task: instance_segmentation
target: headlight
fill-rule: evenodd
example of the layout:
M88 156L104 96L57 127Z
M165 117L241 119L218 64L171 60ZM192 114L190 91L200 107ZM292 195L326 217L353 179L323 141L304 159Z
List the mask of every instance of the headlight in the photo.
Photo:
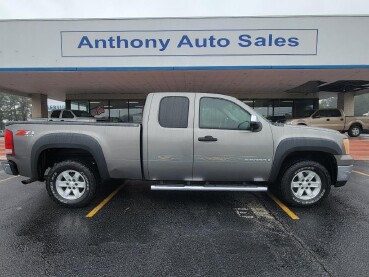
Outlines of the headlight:
M343 144L345 152L346 155L347 153L347 156L350 152L349 146L350 142L349 144L349 139L345 138L347 139L343 139Z

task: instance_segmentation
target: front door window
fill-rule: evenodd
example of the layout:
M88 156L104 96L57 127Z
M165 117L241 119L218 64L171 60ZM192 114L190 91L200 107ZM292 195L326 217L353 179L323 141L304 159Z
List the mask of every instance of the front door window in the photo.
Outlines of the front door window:
M251 115L242 108L236 104L224 99L206 97L202 97L200 101L200 114L199 127L203 129L217 129L240 130L250 130Z

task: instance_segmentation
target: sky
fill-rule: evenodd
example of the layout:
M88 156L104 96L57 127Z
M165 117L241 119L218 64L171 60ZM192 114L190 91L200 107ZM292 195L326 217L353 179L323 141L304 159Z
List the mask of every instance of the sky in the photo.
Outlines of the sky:
M354 15L363 14L369 15L369 0L230 0L226 1L222 0L189 0L185 1L171 0L106 0L102 1L96 0L0 0L0 19L23 19L46 18L115 18L138 17L181 17L204 16L245 16L278 15L339 15L350 14Z

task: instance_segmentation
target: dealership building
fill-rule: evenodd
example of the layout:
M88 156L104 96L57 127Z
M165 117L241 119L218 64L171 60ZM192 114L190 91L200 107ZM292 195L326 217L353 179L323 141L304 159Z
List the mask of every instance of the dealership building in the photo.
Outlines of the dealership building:
M267 117L273 120L304 115L306 111L318 107L320 99L337 95L337 106L345 111L346 115L354 115L354 100L356 96L369 92L369 16L292 16L288 17L241 17L106 19L46 20L12 20L0 21L0 92L32 97L32 117L47 117L47 98L65 101L66 107L89 112L102 120L117 122L139 122L147 93L152 92L205 92L231 95L243 101Z

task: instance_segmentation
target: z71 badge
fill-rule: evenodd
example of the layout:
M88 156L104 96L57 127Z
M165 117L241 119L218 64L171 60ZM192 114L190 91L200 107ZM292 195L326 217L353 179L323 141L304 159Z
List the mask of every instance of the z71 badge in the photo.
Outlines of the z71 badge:
M26 130L18 130L16 134L16 136L34 136L34 131Z

